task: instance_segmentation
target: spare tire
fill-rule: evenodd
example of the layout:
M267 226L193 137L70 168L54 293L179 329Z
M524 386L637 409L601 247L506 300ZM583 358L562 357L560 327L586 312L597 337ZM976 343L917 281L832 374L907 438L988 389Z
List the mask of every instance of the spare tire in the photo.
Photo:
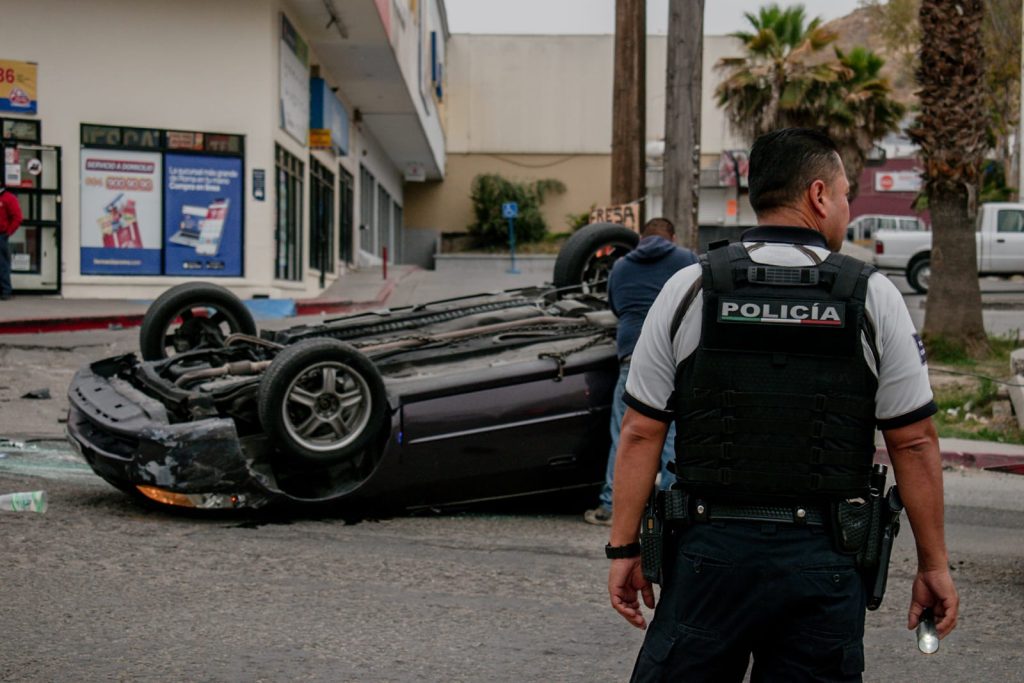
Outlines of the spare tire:
M259 389L258 412L261 423L271 441L284 453L310 464L328 466L340 464L360 454L381 430L387 417L387 397L381 374L367 357L352 346L331 338L316 338L298 342L281 350L262 377Z
M211 283L197 282L178 285L167 290L154 301L145 314L140 330L140 349L144 360L157 360L198 348L222 347L225 338L232 333L256 334L257 326L250 312L239 298L223 287Z
M596 223L585 226L572 235L562 247L556 259L553 275L553 283L556 288L578 286L585 292L591 293L607 291L607 279L614 262L635 248L639 240L638 234L622 225L611 223Z

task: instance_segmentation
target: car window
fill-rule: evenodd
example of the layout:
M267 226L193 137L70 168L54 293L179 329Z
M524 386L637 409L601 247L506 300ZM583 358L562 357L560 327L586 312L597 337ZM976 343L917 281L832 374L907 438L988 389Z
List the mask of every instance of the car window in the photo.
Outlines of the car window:
M997 217L997 232L1010 232L1017 233L1024 232L1024 211L1018 210L999 210Z
M899 221L901 230L910 231L915 231L920 230L920 226L917 219L900 219Z
M897 230L899 226L897 220L894 218L879 218L879 229L890 230Z

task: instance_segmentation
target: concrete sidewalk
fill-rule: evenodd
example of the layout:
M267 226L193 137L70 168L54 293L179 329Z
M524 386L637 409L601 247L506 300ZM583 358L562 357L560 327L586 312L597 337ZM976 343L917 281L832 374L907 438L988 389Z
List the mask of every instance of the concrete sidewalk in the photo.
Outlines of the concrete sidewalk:
M120 329L139 325L152 300L122 299L68 299L58 296L19 295L10 300L0 302L0 335L103 329ZM395 266L389 268L386 279L380 267L362 269L345 273L314 299L251 299L244 302L258 322L298 316L337 314L385 306L398 285L406 278L420 269L414 266Z

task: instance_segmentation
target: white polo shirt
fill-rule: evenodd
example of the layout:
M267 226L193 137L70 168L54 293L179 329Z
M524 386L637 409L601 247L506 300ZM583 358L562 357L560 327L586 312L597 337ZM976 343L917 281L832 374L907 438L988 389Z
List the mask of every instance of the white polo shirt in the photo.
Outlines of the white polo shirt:
M930 416L937 411L929 382L924 347L914 327L901 294L887 277L877 271L869 277L865 312L876 334L875 345L879 355L878 367L866 335L861 335L865 361L878 380L875 402L875 415L879 429L892 429L908 425ZM632 357L624 399L628 406L649 417L667 422L674 418L674 407L670 404L678 366L696 350L701 336L703 293L698 292L685 314L673 339L671 332L672 322L677 310L690 288L701 276L701 266L696 264L679 271L666 284L650 309ZM804 267L816 265L809 251L823 261L830 254L822 234L806 229L760 227L744 232L743 243L754 263L775 266Z

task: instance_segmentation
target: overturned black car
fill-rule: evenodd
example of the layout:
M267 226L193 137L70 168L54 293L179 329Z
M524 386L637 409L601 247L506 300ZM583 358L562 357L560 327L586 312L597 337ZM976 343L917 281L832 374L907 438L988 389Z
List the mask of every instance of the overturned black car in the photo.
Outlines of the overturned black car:
M550 492L591 492L602 481L607 450L609 405L617 375L614 339L617 322L601 289L611 264L635 246L637 235L619 225L595 224L576 233L557 256L552 286L521 289L346 316L315 325L259 332L245 306L225 289L205 283L180 285L164 293L148 310L140 331L142 360L132 354L101 360L78 372L69 387L70 409L67 428L70 441L98 475L123 491L162 504L194 508L255 508L274 503L328 504L361 512L458 504Z

